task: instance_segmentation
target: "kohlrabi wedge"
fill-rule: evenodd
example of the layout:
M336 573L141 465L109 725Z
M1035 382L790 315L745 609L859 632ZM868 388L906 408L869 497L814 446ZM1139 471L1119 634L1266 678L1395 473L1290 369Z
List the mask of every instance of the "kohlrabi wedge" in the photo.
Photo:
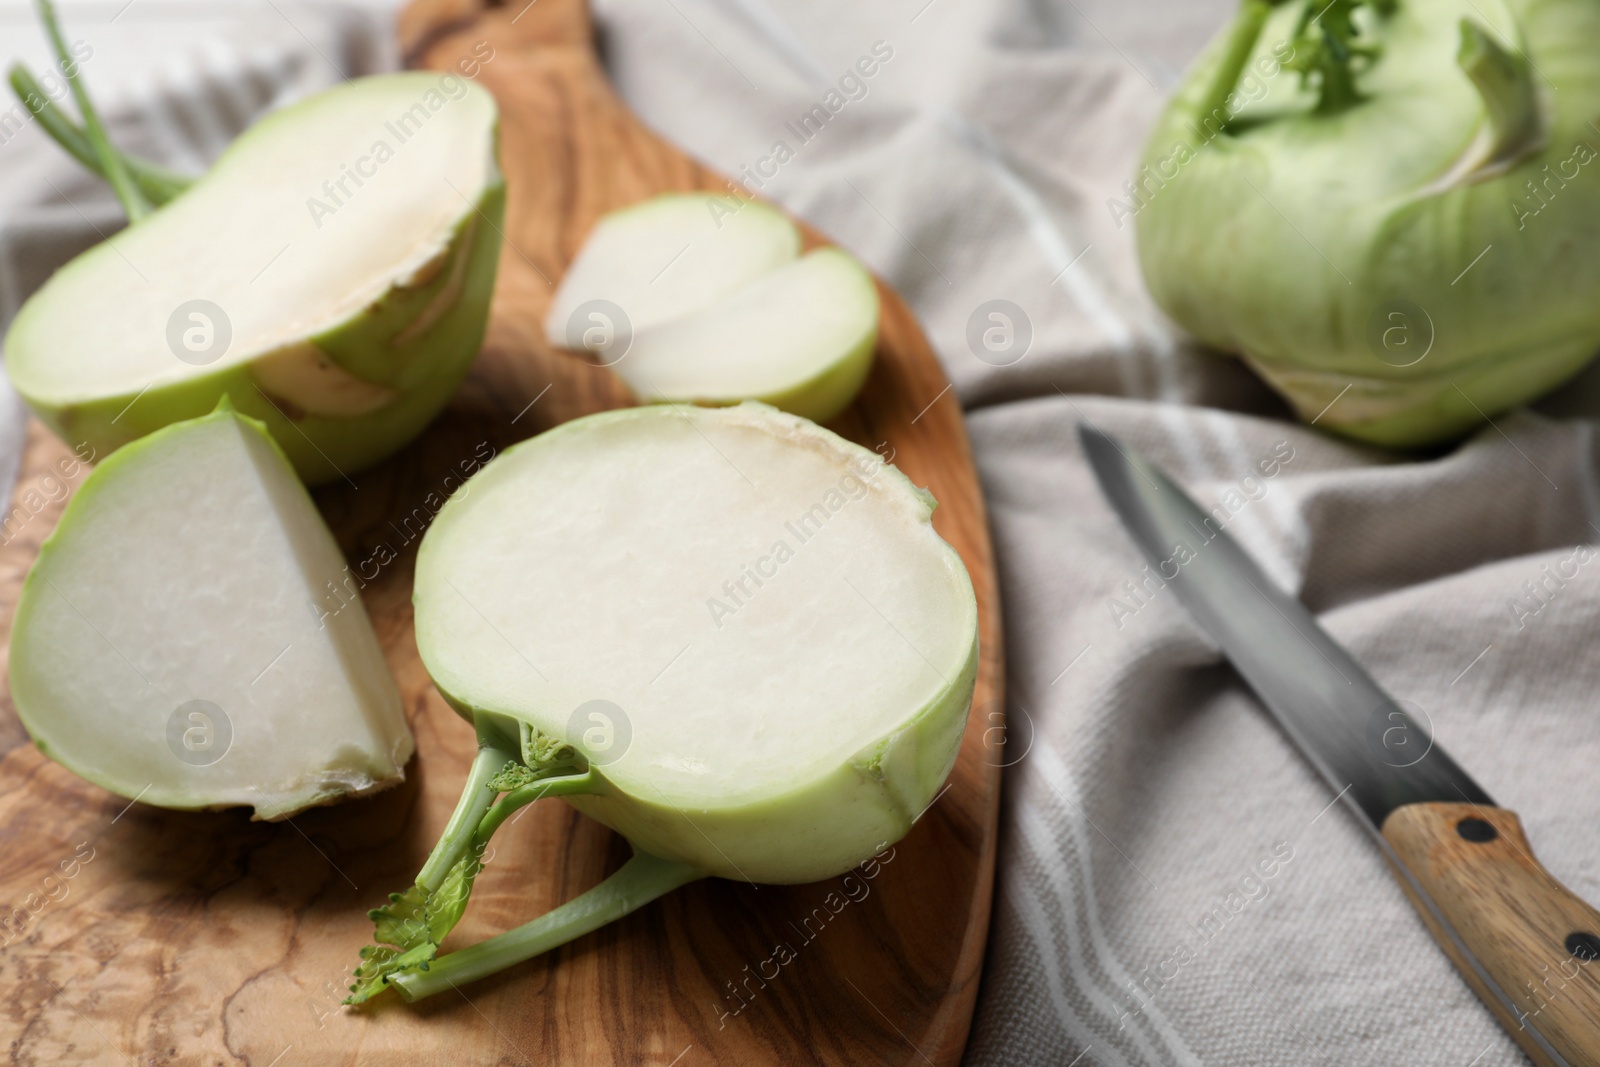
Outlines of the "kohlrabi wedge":
M931 526L932 499L879 457L811 423L757 403L724 408L649 406L579 418L505 452L442 509L419 550L415 595L417 641L424 663L445 698L477 727L481 747L458 808L414 887L374 913L378 945L366 949L351 1001L360 1002L393 984L411 1000L478 978L572 940L689 881L708 876L771 883L805 882L837 875L902 837L934 797L953 765L973 691L977 661L977 605L963 562ZM635 857L601 885L519 929L436 959L437 947L460 916L489 836L521 804L556 795L630 839Z
M111 454L83 483L29 573L18 602L10 644L10 688L19 716L41 752L83 777L121 795L166 808L193 809L251 806L260 819L279 819L311 806L377 790L400 781L414 745L384 656L358 599L329 598L327 590L345 586L344 559L294 470L262 426L223 406L210 415L161 429Z
M753 398L820 422L833 418L855 398L871 367L880 308L875 282L856 260L836 248L822 249L800 257L800 232L783 214L756 202L706 194L669 194L608 215L599 222L560 285L545 324L551 344L590 351L616 371L639 399L725 405Z
M1161 308L1200 340L1241 355L1309 421L1364 440L1401 447L1439 442L1464 433L1499 411L1537 396L1576 372L1600 349L1600 137L1600 5L1587 0L1245 0L1235 21L1189 73L1150 136L1141 170L1107 206L1117 225L1134 222L1145 279Z
M22 307L5 340L6 370L32 409L66 441L105 453L154 429L206 413L226 394L240 411L263 421L308 483L340 478L381 459L411 439L447 401L481 345L498 256L505 187L497 164L497 111L491 95L459 75L415 72L359 79L271 113L241 136L202 177L147 215L149 194L161 194L171 178L128 163L107 146L88 109L83 141L101 144L103 166L126 203L133 225L67 264ZM30 102L46 127L81 154L76 130L42 100ZM20 92L28 87L25 72L12 77Z

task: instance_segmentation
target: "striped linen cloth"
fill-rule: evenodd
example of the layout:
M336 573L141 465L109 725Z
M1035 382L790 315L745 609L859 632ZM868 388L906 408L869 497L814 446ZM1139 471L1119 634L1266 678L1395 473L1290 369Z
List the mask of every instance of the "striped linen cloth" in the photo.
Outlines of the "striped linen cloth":
M1581 895L1600 900L1600 857L1591 833L1600 795L1589 771L1600 759L1593 694L1600 691L1600 586L1577 547L1600 532L1595 427L1580 414L1600 410L1600 378L1574 383L1536 412L1515 412L1444 454L1408 458L1350 446L1288 420L1283 407L1240 365L1186 343L1153 307L1140 282L1130 229L1107 207L1131 172L1145 130L1184 65L1229 14L1228 0L886 0L870 5L829 0L596 0L607 61L620 91L645 120L681 145L823 228L895 285L918 312L955 388L926 402L963 404L990 508L1005 604L1010 722L993 935L967 1062L973 1065L1280 1067L1286 1063L1493 1067L1525 1063L1433 945L1365 836L1139 559L1095 489L1073 435L1081 418L1128 439L1215 508L1282 587L1298 592L1390 691L1425 712L1440 740L1525 822L1549 869ZM348 6L204 5L215 25L186 50L163 47L136 58L113 105L117 137L175 166L198 166L257 111L385 61L380 15ZM65 257L116 222L110 199L26 131L0 150L0 293L7 311ZM182 6L141 0L117 20L180 19Z

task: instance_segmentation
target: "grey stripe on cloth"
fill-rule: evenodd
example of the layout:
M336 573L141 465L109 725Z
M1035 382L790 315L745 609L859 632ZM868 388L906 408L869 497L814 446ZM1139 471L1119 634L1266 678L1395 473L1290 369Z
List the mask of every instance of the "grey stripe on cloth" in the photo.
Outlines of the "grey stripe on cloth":
M595 0L606 60L619 90L644 119L690 151L819 225L893 283L919 314L965 408L991 515L1005 609L1010 718L1000 861L991 945L967 1062L988 1065L1281 1067L1284 1063L1499 1067L1525 1062L1433 947L1365 837L1138 558L1092 484L1073 436L1080 419L1127 437L1217 510L1280 586L1298 592L1387 688L1425 713L1442 741L1525 821L1548 866L1580 894L1600 898L1600 859L1589 832L1600 797L1586 770L1596 764L1600 563L1575 564L1574 546L1600 537L1595 431L1583 414L1600 410L1600 374L1440 455L1401 457L1346 444L1287 420L1284 406L1236 362L1196 349L1168 325L1143 290L1130 233L1105 208L1132 170L1144 131L1182 67L1226 17L1233 0L888 0L872 5L825 0ZM136 65L113 109L118 137L172 166L198 167L259 110L382 62L370 10L278 4L216 16L215 40ZM0 299L6 309L118 217L108 196L26 132L0 150ZM985 347L994 300L1010 303L1011 346ZM150 18L186 7L139 0Z

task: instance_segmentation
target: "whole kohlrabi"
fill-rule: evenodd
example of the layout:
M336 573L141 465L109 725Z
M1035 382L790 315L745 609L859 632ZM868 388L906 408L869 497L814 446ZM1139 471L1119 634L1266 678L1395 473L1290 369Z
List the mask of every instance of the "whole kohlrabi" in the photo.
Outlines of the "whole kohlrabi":
M1240 354L1306 418L1361 440L1406 447L1445 440L1548 390L1576 372L1600 347L1600 13L1592 0L1246 0L1237 19L1196 64L1157 124L1127 196L1108 205L1118 225L1133 220L1147 285L1169 315L1205 343Z

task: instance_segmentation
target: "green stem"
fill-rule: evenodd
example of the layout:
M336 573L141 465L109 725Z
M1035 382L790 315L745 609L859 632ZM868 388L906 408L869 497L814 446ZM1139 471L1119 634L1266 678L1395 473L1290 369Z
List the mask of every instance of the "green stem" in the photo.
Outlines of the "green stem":
M83 130L70 120L50 99L27 68L17 63L9 72L9 81L16 95L40 123L41 128L64 150L87 169L101 177L106 177L94 149ZM192 178L118 151L130 176L150 202L157 207L165 204L194 183Z
M39 12L61 68L82 114L86 136L99 162L101 171L114 190L132 224L149 215L152 207L129 175L121 157L113 148L79 76L78 65L71 55L63 35L51 0L36 0Z
M1492 138L1491 163L1503 163L1517 159L1537 148L1543 137L1537 95L1527 60L1506 50L1474 20L1463 18L1460 24L1461 42L1457 57L1459 65L1475 85L1485 105Z
M635 850L634 856L619 870L593 888L531 922L464 949L432 960L425 970L397 974L392 981L408 1001L414 1001L475 981L562 945L625 916L674 889L706 876L702 870Z
M1228 98L1233 95L1241 75L1252 54L1276 0L1243 0L1240 11L1232 26L1224 56L1204 96L1197 120L1202 129L1208 129L1212 135L1223 131L1233 116L1227 105ZM1215 120L1215 129L1207 127L1206 123Z
M448 873L473 845L479 825L498 795L489 786L489 780L509 762L518 758L517 748L504 746L497 740L480 730L479 737L479 750L470 769L468 779L455 809L442 835L416 879L416 884L430 892L436 891Z
M517 810L528 804L547 796L560 796L589 793L593 791L598 778L592 772L586 771L582 773L539 780L519 787L506 794L482 817L475 834L477 844L485 844L504 821Z

